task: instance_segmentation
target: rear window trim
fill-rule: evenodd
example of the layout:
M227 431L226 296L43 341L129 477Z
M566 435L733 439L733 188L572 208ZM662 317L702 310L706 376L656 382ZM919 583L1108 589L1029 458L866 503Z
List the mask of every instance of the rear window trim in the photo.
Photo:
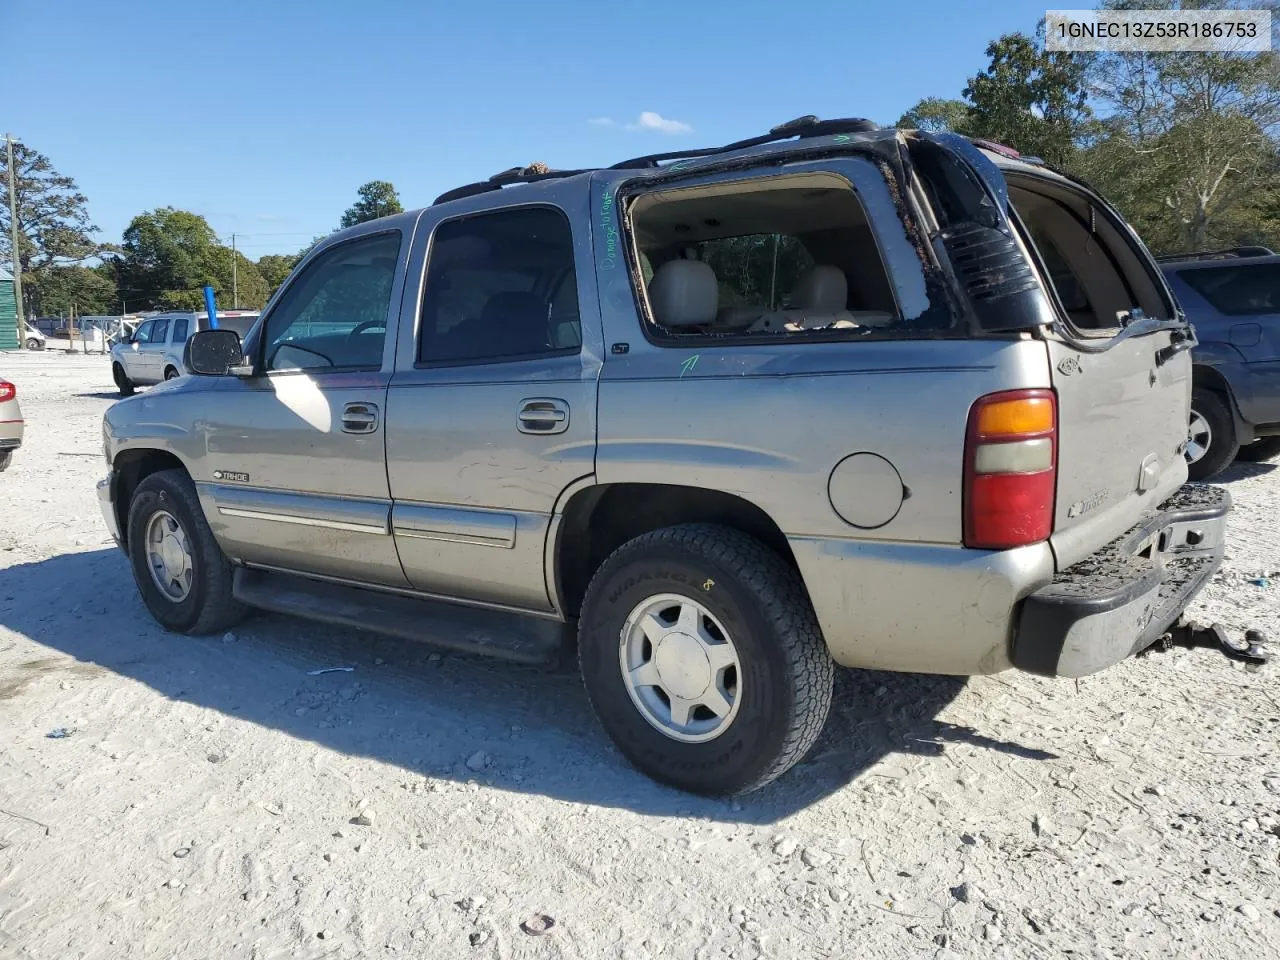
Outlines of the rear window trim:
M1053 187L1075 191L1087 200L1101 215L1105 216L1136 258L1149 266L1153 284L1170 316L1166 319L1146 318L1154 323L1152 331L1183 328L1188 325L1163 272L1150 253L1136 236L1130 224L1111 205L1084 182L1059 172L1009 168L996 164L1005 180L1021 178ZM1116 326L1089 331L1078 329L1071 320L1052 283L1042 257L1030 235L1030 231L1010 199L1007 212L1010 223L1014 226L1020 244L1026 249L1041 285L1054 309L1059 334L1069 343L1095 346L1114 340L1131 327ZM1133 294L1131 282L1117 266L1114 252L1104 244L1108 259L1120 275L1128 293Z

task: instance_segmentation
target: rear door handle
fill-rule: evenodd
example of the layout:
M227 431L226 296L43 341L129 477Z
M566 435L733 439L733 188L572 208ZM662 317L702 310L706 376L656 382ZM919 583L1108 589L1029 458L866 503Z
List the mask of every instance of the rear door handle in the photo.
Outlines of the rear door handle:
M361 434L375 432L378 426L379 414L377 405L365 402L352 402L344 404L342 416L342 432Z
M521 433L540 434L556 434L565 432L569 424L569 407L565 401L553 398L527 398L520 402L517 418L517 428Z

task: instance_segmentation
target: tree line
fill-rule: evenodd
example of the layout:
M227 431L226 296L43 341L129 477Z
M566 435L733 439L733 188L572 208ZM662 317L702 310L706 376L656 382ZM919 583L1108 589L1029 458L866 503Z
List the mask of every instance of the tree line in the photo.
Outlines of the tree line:
M153 309L203 309L203 286L212 284L220 306L260 309L319 237L295 254L268 254L253 260L223 243L202 215L166 206L134 216L118 244L95 241L98 231L89 218L87 200L72 178L59 173L48 158L27 144L14 143L19 252L25 316L66 315L116 314ZM359 188L356 201L341 215L340 228L403 211L394 185L385 181L370 181ZM9 210L5 202L0 217L0 257L10 262ZM0 169L0 197L7 200L9 174L6 159Z
M1280 60L1275 53L1058 53L1045 50L1043 20L1037 30L1005 34L986 46L987 65L954 97L924 98L903 114L895 126L956 133L997 141L1090 182L1122 212L1156 254L1250 245L1280 248ZM84 195L39 152L21 143L15 147L20 251L26 314L66 312L73 303L80 314L201 306L201 287L212 283L221 303L230 306L234 271L240 307L261 307L315 241L294 255L266 255L254 261L224 245L205 219L196 213L164 207L135 216L118 244L96 242ZM338 223L342 228L403 210L394 186L386 181L370 181L359 188L357 198ZM1140 0L1143 8L1201 6L1201 0ZM9 235L7 206L0 204L0 251L6 251ZM1104 9L1137 8L1139 0L1104 0Z

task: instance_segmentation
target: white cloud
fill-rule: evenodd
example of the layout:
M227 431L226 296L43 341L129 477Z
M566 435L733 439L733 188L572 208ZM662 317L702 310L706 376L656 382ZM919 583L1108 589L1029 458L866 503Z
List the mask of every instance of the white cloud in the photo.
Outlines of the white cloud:
M627 125L628 130L656 131L671 135L689 133L693 132L692 126L688 124L677 120L665 118L655 111L642 111L636 122Z
M589 119L588 123L592 125L604 127L611 127L616 126L616 121L609 117L603 116Z

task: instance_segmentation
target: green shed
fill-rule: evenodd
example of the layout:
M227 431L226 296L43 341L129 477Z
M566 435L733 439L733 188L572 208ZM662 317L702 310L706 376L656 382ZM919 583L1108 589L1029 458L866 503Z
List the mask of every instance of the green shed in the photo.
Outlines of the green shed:
M0 267L0 350L15 349L19 346L13 276L7 271Z

